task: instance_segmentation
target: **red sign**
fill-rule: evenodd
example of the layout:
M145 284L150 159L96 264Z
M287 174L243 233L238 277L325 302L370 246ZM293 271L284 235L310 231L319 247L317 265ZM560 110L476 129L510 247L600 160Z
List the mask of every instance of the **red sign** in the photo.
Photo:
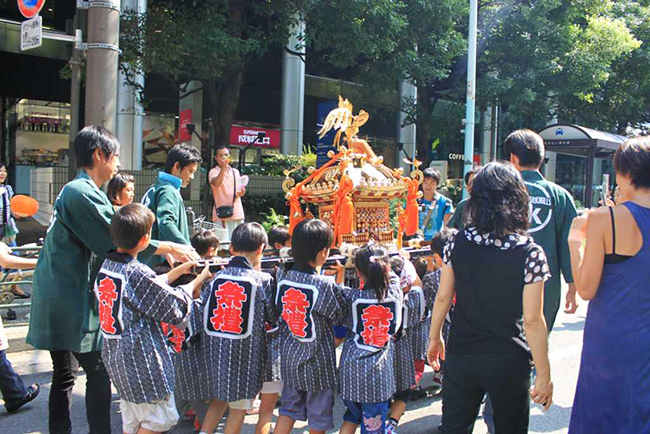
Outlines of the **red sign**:
M20 11L22 15L26 18L30 19L36 16L40 11L44 5L45 0L18 0L17 3Z
M189 142L192 140L192 136L187 129L187 124L192 124L192 117L193 113L192 109L186 109L180 112L179 131L179 142Z
M280 131L273 129L267 129L252 127L245 127L232 125L230 132L230 144L233 145L246 146L252 143L252 147L263 148L280 149ZM260 133L264 133L264 137L260 138Z

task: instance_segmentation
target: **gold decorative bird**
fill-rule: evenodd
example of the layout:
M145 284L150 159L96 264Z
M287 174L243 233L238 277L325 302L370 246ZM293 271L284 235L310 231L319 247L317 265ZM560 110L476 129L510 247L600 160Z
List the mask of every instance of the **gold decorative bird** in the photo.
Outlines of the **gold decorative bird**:
M333 142L333 145L338 149L340 145L340 137L343 132L346 140L349 144L359 131L359 127L365 124L369 118L369 114L362 110L355 117L353 114L353 107L350 101L339 96L338 108L334 109L328 114L322 127L318 132L319 138L322 138L332 129L338 130Z

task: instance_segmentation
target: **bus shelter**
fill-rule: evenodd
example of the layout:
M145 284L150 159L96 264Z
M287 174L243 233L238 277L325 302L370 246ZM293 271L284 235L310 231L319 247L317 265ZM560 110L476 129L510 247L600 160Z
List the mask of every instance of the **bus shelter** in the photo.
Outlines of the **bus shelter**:
M566 188L577 198L582 197L582 202L586 207L590 207L599 201L594 201L595 185L599 185L603 173L613 173L612 164L613 155L618 148L627 138L623 136L596 130L572 124L557 123L546 127L539 132L545 143L546 151L558 153L555 170L555 182Z

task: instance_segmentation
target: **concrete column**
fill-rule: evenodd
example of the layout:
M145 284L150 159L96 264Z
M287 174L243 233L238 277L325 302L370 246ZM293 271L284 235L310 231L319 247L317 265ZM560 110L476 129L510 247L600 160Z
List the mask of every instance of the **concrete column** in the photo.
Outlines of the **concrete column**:
M116 110L117 88L119 28L120 14L120 0L103 0L101 1L91 1L88 13L88 40L86 70L86 96L85 119L86 125L95 125L102 126L114 132L116 125Z
M122 146L120 159L122 168L130 170L142 170L143 132L143 109L138 100L137 93L133 88L127 85L126 76L123 72L119 72L118 79L117 106L117 120L116 135ZM122 0L122 10L131 9L141 13L146 12L147 4L147 0ZM144 75L138 74L131 78L140 86L144 86Z
M188 140L183 140L187 143L191 144L201 151L202 143L199 137L202 137L202 116L203 98L202 83L199 81L191 81L180 90L179 113L180 116L186 110L191 110L191 121L195 126L196 134L192 134ZM200 200L200 191L201 185L204 181L203 177L197 174L189 186L190 190L190 200ZM209 162L208 167L212 166L213 162ZM179 129L183 126L179 124Z
M401 126L406 118L406 113L401 110L397 113L397 143L403 143L403 152L397 146L397 166L404 168L405 174L411 173L412 166L404 162L403 158L407 157L407 153L410 158L414 158L416 154L416 124L414 123L404 127ZM401 80L398 85L398 92L401 104L404 104L404 98L411 98L417 102L417 87L405 80Z
M305 23L301 17L294 26L286 47L289 51L283 50L281 96L281 153L286 154L292 154L301 155L302 151L304 122L305 52L303 36L305 31Z

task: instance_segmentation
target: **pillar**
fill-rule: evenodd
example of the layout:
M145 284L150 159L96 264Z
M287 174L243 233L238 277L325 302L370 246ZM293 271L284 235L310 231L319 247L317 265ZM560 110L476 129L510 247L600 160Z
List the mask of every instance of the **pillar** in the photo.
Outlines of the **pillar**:
M126 74L120 70L118 77L117 106L117 120L116 135L121 144L121 154L120 159L122 168L130 170L142 170L143 134L143 109L138 99L137 91L127 84ZM122 10L131 9L141 13L146 12L147 4L147 0L122 0ZM139 86L144 87L144 75L140 74L136 74L131 77Z
M86 96L85 119L86 125L93 125L102 126L115 133L116 121L116 112L119 38L120 0L103 0L101 1L91 1L88 13L88 37L86 71Z
M402 160L405 158L415 158L416 152L416 124L414 123L406 126L402 126L406 117L404 110L400 110L397 114L397 135L396 133L397 143L403 143L403 151L397 147L397 166L404 168L404 173L408 175L413 167ZM405 99L410 99L414 102L417 102L417 87L405 80L401 80L398 85L398 92L400 100L400 104L404 106Z
M283 49L281 96L281 153L300 155L302 151L304 123L304 98L305 76L305 55L304 40L305 24L303 19L299 17L291 32L285 51Z

